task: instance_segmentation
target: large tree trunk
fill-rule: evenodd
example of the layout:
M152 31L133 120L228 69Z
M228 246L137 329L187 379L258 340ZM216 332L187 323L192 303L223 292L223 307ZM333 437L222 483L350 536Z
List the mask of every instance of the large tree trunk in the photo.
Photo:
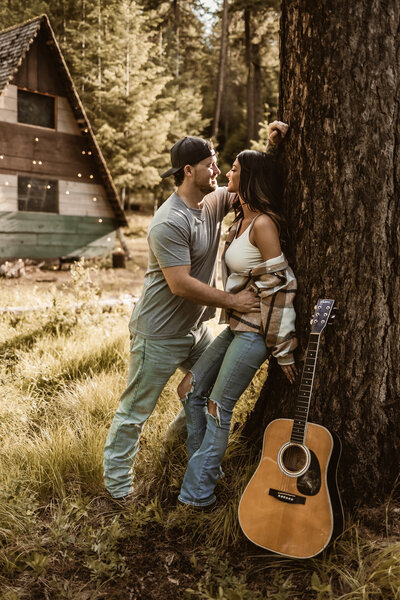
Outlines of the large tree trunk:
M384 4L367 0L328 0L323 6L313 0L282 0L280 118L290 124L290 133L281 150L287 178L284 203L292 238L293 266L298 279L297 322L299 336L303 349L308 336L310 316L317 297L334 298L339 308L336 326L323 332L311 404L310 421L320 423L339 434L343 445L339 480L345 501L369 503L380 499L391 490L400 469L400 369L400 299L399 261L400 121L400 64L398 58L400 43L400 6L397 0L388 0ZM258 441L268 421L279 416L292 418L297 390L286 383L279 367L273 362L257 405L244 431Z
M97 80L98 88L98 105L99 111L101 114L102 98L102 37L102 13L101 0L98 0L97 6L98 8L98 19L97 42L97 60L98 82Z
M180 56L181 52L180 43L180 9L179 0L173 0L174 25L175 45L175 76L178 82L178 86L179 88L180 66Z
M226 60L228 36L228 10L229 0L223 0L223 4L221 28L221 39L217 85L217 89L213 121L212 132L212 136L215 140L218 134L223 92L226 67Z
M247 125L246 148L250 147L251 141L259 139L259 130L263 115L261 68L260 45L253 42L252 21L255 17L252 13L251 8L246 7L244 11L245 35L245 58L247 74L246 97L247 119Z
M252 99L253 106L253 126L252 139L256 141L259 139L259 132L260 126L263 116L262 87L261 59L260 54L260 44L252 44L252 52L253 74L253 101Z
M247 74L246 97L246 108L247 124L246 147L247 149L250 145L250 141L253 139L254 127L254 66L252 60L251 35L251 10L246 6L244 13L245 37L245 59Z

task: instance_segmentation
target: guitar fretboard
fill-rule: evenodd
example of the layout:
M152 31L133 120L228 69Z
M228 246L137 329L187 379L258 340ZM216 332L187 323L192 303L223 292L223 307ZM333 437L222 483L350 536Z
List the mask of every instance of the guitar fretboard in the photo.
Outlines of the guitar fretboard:
M314 377L318 351L320 335L319 333L311 333L309 337L305 361L303 369L295 412L294 419L290 441L293 443L303 444L305 440L305 427L307 422Z

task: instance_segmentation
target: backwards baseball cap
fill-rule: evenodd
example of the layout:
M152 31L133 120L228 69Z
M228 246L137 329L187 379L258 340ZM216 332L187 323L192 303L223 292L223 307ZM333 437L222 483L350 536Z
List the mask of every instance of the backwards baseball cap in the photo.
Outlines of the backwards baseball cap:
M193 165L210 156L215 155L215 151L206 140L198 137L184 137L184 138L175 143L171 150L170 149L172 167L160 176L166 178L182 169L186 164Z

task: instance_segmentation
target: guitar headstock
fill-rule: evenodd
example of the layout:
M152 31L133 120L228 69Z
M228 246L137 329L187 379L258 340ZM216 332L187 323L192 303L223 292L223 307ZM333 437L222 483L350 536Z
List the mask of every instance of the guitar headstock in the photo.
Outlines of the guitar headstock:
M332 324L335 318L335 311L337 310L334 306L334 299L319 299L314 309L314 313L310 322L311 326L311 333L316 333L320 334L326 326Z

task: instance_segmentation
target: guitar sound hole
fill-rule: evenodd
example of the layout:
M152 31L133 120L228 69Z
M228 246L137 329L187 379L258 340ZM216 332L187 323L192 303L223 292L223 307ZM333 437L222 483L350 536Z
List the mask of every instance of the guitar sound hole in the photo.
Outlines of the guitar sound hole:
M299 472L306 466L307 462L307 455L305 451L302 447L296 445L292 445L285 449L282 455L282 463L286 470L290 472L295 473Z

